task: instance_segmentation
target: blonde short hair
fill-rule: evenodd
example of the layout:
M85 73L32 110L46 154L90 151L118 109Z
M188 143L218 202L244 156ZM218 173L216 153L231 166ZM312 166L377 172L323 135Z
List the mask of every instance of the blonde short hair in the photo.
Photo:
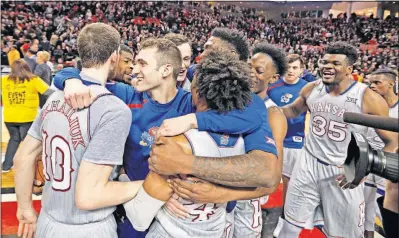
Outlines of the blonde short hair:
M37 57L38 57L40 56L43 60L45 63L49 61L50 59L50 53L46 51L40 51L37 53Z

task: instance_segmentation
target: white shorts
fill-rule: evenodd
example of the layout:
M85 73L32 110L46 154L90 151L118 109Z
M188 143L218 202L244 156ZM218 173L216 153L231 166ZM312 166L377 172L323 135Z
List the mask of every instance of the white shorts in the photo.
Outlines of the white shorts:
M295 164L297 161L301 156L302 149L288 148L284 147L283 150L283 165L282 174L286 177L290 178L292 174Z
M344 172L343 168L333 165L329 165L319 160L312 155L304 148L301 158L296 165L289 183L285 204L285 219L290 223L299 227L305 227L308 221L314 217L318 207L320 207L323 215L324 225L323 232L329 236L336 237L362 237L364 232L365 211L364 192L364 183L353 189L342 190L335 181L336 177ZM282 232L285 230L283 226Z
M377 198L378 198L384 195L385 191L385 179L376 175L372 174L369 174L366 180L365 185L364 191L365 199L365 207L366 205L365 214L366 218L365 219L365 230L370 231L374 231L374 227L376 215L380 220L382 220L380 211L376 203Z
M56 221L52 218L42 209L39 216L37 224L36 237L41 238L91 238L95 237L102 238L117 238L117 225L114 217L112 214L105 219L99 222L85 224L79 225L71 225L60 223Z

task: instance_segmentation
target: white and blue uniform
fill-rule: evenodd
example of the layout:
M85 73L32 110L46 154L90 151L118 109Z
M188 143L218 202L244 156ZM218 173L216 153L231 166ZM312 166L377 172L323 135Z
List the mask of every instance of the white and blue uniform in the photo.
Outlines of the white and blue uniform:
M307 99L306 103L311 113L310 127L301 158L295 166L288 188L285 204L285 218L288 223L284 223L279 237L288 237L290 226L304 227L307 221L314 216L317 207L321 208L325 225L322 230L329 237L363 237L365 216L364 185L360 184L357 188L344 190L336 185L336 177L344 172L343 165L347 155L347 150L351 137L351 132L366 133L368 127L345 123L342 116L346 112L362 113L363 96L367 86L361 83L354 82L341 94L337 96L330 95L325 85L319 79Z
M284 140L283 161L283 168L282 172L284 176L290 178L295 164L297 160L300 156L301 150L304 144L305 131L305 127L306 111L299 116L295 118L287 118L287 124L288 128L286 136ZM276 83L271 84L268 90L268 94L271 99L277 106L282 107L290 104L295 101L298 97L301 90L308 82L300 78L298 82L294 84L287 84L280 78Z

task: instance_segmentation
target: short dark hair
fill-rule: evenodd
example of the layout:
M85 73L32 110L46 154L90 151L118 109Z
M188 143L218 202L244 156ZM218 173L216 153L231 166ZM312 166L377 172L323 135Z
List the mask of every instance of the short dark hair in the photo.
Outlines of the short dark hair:
M132 48L131 48L128 46L124 44L120 44L120 50L124 52L130 53L130 54L134 55Z
M284 50L273 45L264 42L256 45L255 46L253 50L253 55L257 54L258 53L262 53L270 56L277 70L277 72L276 73L282 76L285 75L288 67L287 64L287 58Z
M219 113L225 113L238 108L240 110L247 106L251 100L250 80L251 82L249 65L247 63L238 59L232 52L221 48L208 53L206 57L203 58L197 68L195 81L193 87L197 88L198 96L207 102L208 109L215 110Z
M239 56L239 59L245 61L249 58L249 48L247 40L243 34L237 30L236 29L220 28L215 28L212 32L211 36L220 38L225 41L232 45L233 45Z
M353 65L356 61L358 56L357 49L353 46L345 42L337 42L331 44L326 47L325 54L341 54L346 56L348 60L349 65Z
M93 24L86 25L80 32L78 36L77 43L78 52L82 62L82 66L85 68L90 68L101 65L105 64L114 52L117 51L120 44L120 34L116 29L109 25L102 23L91 23Z
M301 68L305 68L305 64L303 59L300 55L296 54L289 54L287 57L288 64L290 64L294 62L298 61L300 62L300 66Z
M173 33L169 33L165 35L164 38L169 40L173 42L176 46L179 46L183 44L188 43L190 46L191 48L191 43L189 39L185 36L180 34Z
M398 76L398 72L395 70L388 68L380 68L382 69L378 69L371 74L371 76L378 75L383 75L387 77L391 80L396 81L396 79Z
M180 51L175 44L171 41L167 39L161 38L148 38L142 42L140 46L140 50L147 48L153 48L157 49L156 58L158 66L159 67L162 65L167 64L171 64L173 68L173 76L176 81L182 65L182 59Z

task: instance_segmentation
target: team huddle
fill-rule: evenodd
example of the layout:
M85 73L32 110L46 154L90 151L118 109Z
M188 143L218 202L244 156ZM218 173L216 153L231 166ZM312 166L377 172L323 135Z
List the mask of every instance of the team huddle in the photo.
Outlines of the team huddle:
M52 94L31 127L26 138L15 156L15 180L18 205L17 217L20 223L18 234L27 237L177 237L213 238L230 237L273 237L273 230L263 226L261 206L283 181L284 212L276 223L282 226L276 237L297 237L303 228L319 227L327 237L362 237L374 231L375 201L377 192L383 191L384 179L369 175L367 182L347 190L349 185L340 180L352 131L364 134L379 148L392 152L398 146L397 135L391 132L344 123L343 118L345 111L398 118L398 97L393 91L398 72L388 69L380 69L373 73L370 87L352 80L352 70L357 58L357 49L342 41L329 45L319 63L319 80L310 83L300 78L305 64L299 55L291 54L287 56L283 50L266 43L260 43L250 52L246 38L238 31L225 28L215 28L207 42L199 64L189 66L192 54L190 42L185 36L171 33L162 38L150 38L140 43L140 49L136 57L128 46L122 45L119 32L107 24L95 23L86 26L80 31L77 42L83 69L69 68L59 71L54 78L54 84L59 90ZM32 207L32 187L34 183L36 158L42 153L45 182L42 197L42 207L39 217ZM304 137L306 111L310 113L309 133ZM194 71L193 79L189 79L189 71Z

